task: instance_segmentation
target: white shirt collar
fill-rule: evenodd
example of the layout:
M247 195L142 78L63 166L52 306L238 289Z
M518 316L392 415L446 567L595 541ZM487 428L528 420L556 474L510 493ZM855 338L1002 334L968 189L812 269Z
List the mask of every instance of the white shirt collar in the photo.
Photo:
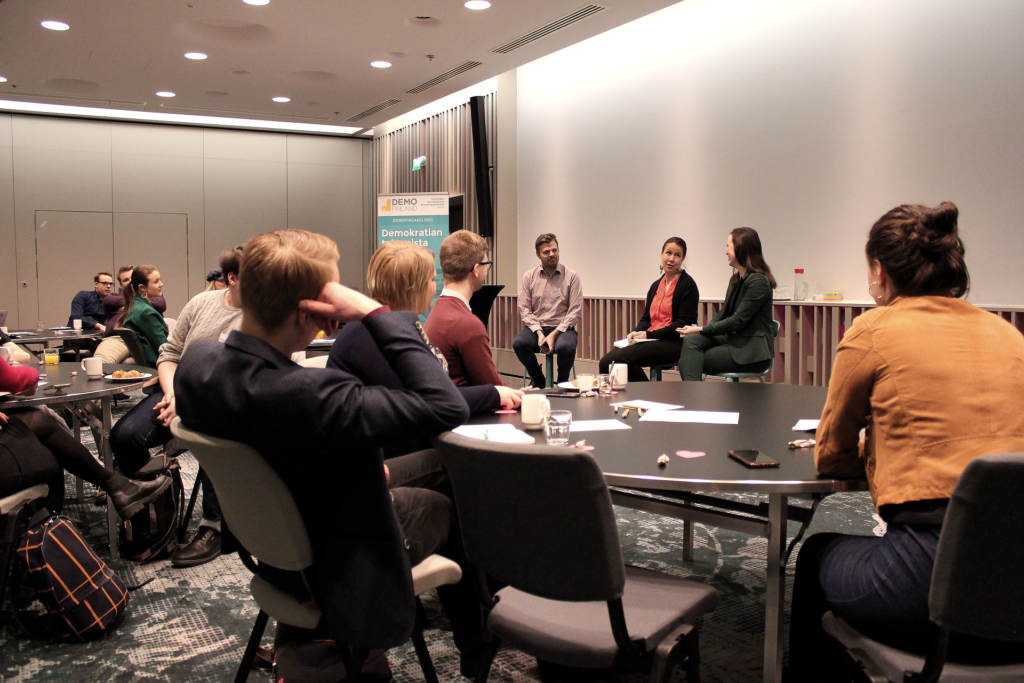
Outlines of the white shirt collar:
M457 298L465 304L467 308L470 308L470 303L464 296L457 292L448 288L444 288L439 296L443 297L447 296Z

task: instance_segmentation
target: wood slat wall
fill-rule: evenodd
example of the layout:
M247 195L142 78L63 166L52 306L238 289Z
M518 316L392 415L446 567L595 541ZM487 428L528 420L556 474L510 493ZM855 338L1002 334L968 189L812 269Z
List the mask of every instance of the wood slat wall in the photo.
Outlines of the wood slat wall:
M774 318L780 322L780 332L775 344L776 354L772 371L766 381L797 385L828 386L839 342L856 317L873 307L871 303L845 302L779 302L774 305ZM642 315L645 303L643 298L585 298L583 306L583 319L577 330L579 334L578 359L596 361L610 350L614 341L625 337ZM498 296L492 311L489 325L492 347L511 351L513 339L523 327L515 296ZM980 306L984 309L1000 316L1024 335L1024 306ZM703 325L713 318L723 303L718 300L700 300L698 307L698 323Z

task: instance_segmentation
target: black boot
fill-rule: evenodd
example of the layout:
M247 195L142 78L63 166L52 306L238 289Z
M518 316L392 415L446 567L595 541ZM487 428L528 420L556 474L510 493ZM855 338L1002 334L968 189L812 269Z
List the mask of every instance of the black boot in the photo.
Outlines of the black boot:
M152 481L136 481L130 480L120 475L114 474L105 488L112 502L115 509L123 519L128 519L144 508L146 504L158 497L171 483L171 479L167 476L161 476Z
M220 532L210 527L201 527L196 535L188 545L180 548L172 555L171 562L174 567L191 567L201 565L213 560L222 554L222 536Z

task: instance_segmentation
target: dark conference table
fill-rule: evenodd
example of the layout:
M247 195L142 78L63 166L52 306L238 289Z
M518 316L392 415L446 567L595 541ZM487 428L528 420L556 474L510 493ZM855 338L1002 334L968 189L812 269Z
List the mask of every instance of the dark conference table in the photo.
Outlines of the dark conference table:
M814 508L789 506L788 496L820 497L828 493L866 489L864 480L835 479L818 475L814 466L813 449L788 450L788 442L814 435L791 431L798 419L818 419L828 393L825 388L747 383L705 382L651 382L631 384L611 397L567 398L549 394L552 410L572 410L573 421L616 418L633 429L570 433L570 442L585 439L611 487L613 503L684 520L684 559L692 561L692 523L699 522L768 538L764 672L763 681L773 683L781 679L785 557L788 519L809 523ZM683 405L685 410L739 412L738 425L688 423L641 422L635 410L625 419L615 414L610 404L640 399ZM728 449L757 449L781 462L780 468L749 469L727 456ZM768 494L768 506L739 503L694 492L718 492ZM521 428L520 414L510 415L482 415L472 418L471 424L510 422ZM675 455L680 450L707 452L705 457L685 459ZM667 466L659 467L657 460L663 452L671 458ZM544 433L529 432L544 444ZM657 499L634 490L658 494Z

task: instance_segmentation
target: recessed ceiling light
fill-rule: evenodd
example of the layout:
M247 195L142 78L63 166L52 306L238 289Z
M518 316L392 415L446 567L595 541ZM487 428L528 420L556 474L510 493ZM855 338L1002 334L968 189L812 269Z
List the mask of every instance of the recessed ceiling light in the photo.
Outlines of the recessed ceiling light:
M175 93L174 92L166 91L160 91L154 94L158 95L157 96L166 98L175 97Z
M489 8L492 4L486 0L469 0L463 4L467 9L476 10L483 10Z
M276 97L272 98L274 102L283 103L285 103L290 102L290 98L286 97Z
M192 60L204 60L208 57L206 54L198 52L190 52L184 54L185 57Z
M374 61L370 63L372 67L384 69L384 68L388 68L392 66L391 62L385 61Z
M69 25L63 22L49 20L41 22L42 27L52 30L59 31L65 31L70 29Z
M269 0L243 0L246 4L260 6L269 4Z

